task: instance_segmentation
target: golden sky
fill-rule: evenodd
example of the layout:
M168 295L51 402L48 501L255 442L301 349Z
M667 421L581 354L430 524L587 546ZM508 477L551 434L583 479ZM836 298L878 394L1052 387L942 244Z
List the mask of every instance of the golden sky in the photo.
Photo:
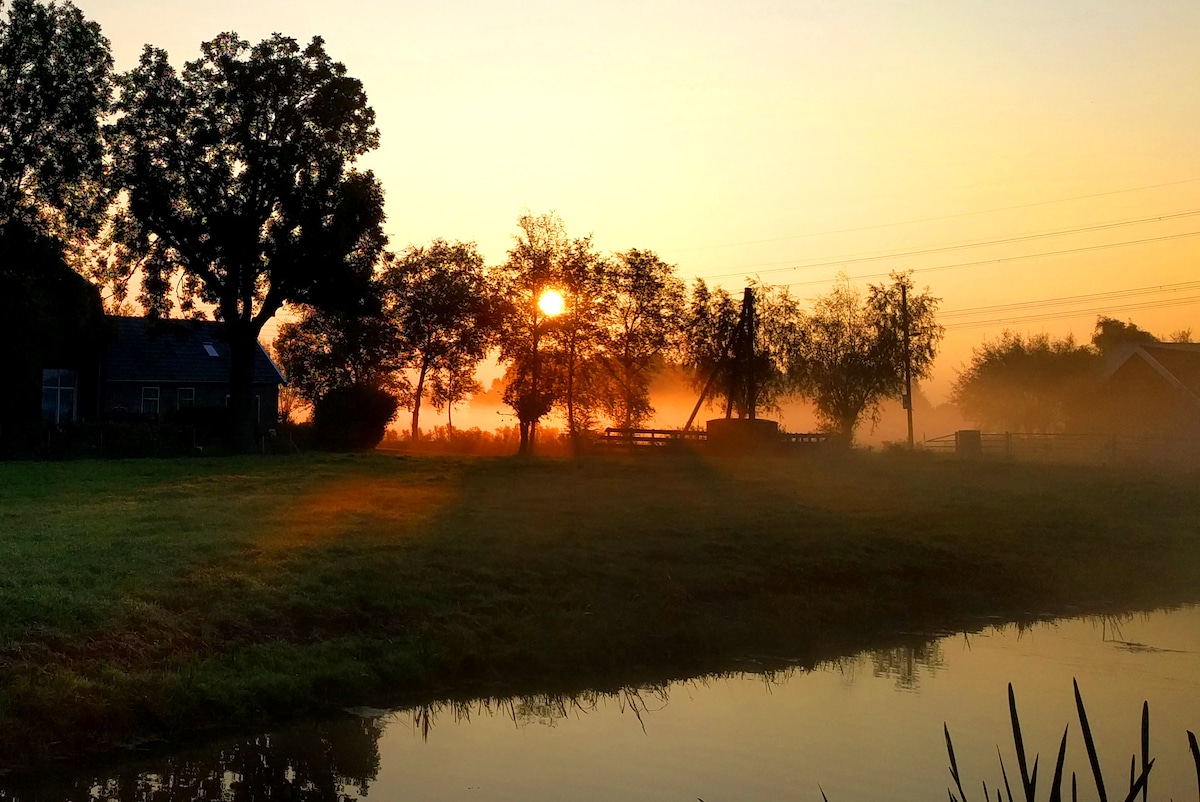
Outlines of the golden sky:
M824 292L841 269L854 279L912 267L950 311L985 308L970 315L946 315L947 337L928 393L940 400L973 346L1005 327L1087 339L1099 309L1162 334L1187 327L1200 331L1200 141L1200 4L1194 1L956 0L943 2L776 0L612 0L602 3L466 0L318 3L311 0L76 0L111 40L118 69L131 68L145 42L166 48L177 65L197 56L199 42L230 29L255 42L277 31L301 40L321 34L331 55L362 80L377 115L383 145L364 161L384 182L393 249L439 237L477 241L489 263L502 262L521 209L557 210L575 236L592 232L600 249L649 248L678 266L683 277L707 276L735 290L747 274L790 285L802 299ZM867 261L885 252L909 255Z

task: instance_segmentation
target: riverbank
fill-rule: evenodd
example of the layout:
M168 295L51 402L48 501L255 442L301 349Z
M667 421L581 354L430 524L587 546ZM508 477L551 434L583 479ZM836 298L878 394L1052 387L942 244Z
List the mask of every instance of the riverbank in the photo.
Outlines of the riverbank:
M745 656L811 656L886 633L958 626L990 615L1015 620L1051 613L1108 611L1200 600L1200 501L1196 474L953 461L900 455L828 454L762 462L714 462L699 457L572 460L402 458L384 455L0 465L0 546L8 559L0 583L0 764L12 766L148 740L176 741L219 730L248 728L337 706L415 700L475 690L522 690L627 681L713 669Z

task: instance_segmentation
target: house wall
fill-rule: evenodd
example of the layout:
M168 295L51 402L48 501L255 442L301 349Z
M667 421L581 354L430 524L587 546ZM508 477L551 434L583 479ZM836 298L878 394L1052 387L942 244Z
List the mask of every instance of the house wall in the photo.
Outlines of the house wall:
M105 382L103 393L103 416L108 419L126 418L168 420L178 411L189 407L210 408L225 408L228 402L228 385L223 383L118 381ZM278 387L273 384L258 383L254 385L254 392L259 401L258 423L265 426L274 425L278 420Z
M1106 380L1094 406L1095 430L1109 433L1149 437L1192 438L1200 437L1200 407L1181 389L1171 385L1142 359L1135 357L1130 359Z

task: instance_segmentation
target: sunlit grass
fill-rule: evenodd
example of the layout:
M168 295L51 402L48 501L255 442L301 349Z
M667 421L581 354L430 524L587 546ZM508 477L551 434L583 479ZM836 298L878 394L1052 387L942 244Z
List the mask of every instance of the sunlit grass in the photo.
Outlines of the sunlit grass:
M721 462L693 456L562 460L411 458L375 456L0 465L0 659L7 680L0 691L0 762L12 762L39 747L65 751L108 740L245 725L339 704L416 700L447 689L540 690L608 681L641 681L718 668L747 653L832 658L881 633L970 625L984 616L1019 618L1053 612L1099 612L1200 599L1200 504L1195 475L915 459L900 455L824 455L782 460Z

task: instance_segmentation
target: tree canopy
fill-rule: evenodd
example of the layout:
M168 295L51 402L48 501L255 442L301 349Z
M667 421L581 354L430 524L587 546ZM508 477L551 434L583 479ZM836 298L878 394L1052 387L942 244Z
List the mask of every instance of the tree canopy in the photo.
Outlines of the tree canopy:
M100 119L108 111L112 89L110 48L97 23L86 20L72 2L46 3L39 0L12 0L6 18L0 18L0 229L16 216L36 228L47 228L61 237L69 226L94 231L102 211L102 182L104 151Z
M609 380L610 390L606 397L606 411L615 424L624 427L640 426L654 413L649 394L651 380L655 372L678 348L682 329L685 294L683 282L677 277L674 266L664 263L653 251L633 249L615 255L609 268L611 294L606 303L599 361Z
M300 319L280 325L274 345L275 354L292 390L311 409L333 389L358 385L380 389L399 399L408 392L408 384L401 370L404 364L393 327L380 310L370 313L344 313L304 307Z
M564 256L569 250L569 240L562 220L554 213L535 215L527 210L518 219L518 231L505 263L496 270L498 299L500 306L498 347L500 361L506 365L505 403L512 407L517 415L521 439L520 454L531 453L536 435L536 425L551 410L561 393L561 360L555 350L548 347L547 335L555 324L554 319L542 310L539 303L545 291L556 288L562 277Z
M384 246L382 189L371 173L351 170L354 159L378 145L375 117L360 83L329 57L319 37L302 49L295 40L277 34L253 47L230 32L201 45L202 56L176 73L164 51L147 46L137 67L118 78L117 120L110 126L114 184L123 191L114 226L119 248L111 277L119 286L140 268L143 306L158 313L170 310L174 294L185 313L195 310L198 301L215 306L231 346L231 396L238 445L248 447L253 437L252 357L258 332L286 301L330 309L351 307L364 296L374 266Z
M422 399L436 389L437 404L443 405L461 401L465 386L493 340L494 303L481 256L474 243L449 242L438 238L426 246L413 246L387 265L380 278L386 300L386 315L394 331L405 365L413 371L415 379L408 397L412 413L411 436L415 441L419 436L419 417ZM436 378L435 388L426 383Z
M734 339L741 317L744 301L735 300L723 287L712 291L701 278L693 287L687 306L683 335L682 360L696 389L724 407L725 417L744 416L749 413L744 384L750 373L747 366L736 364ZM795 360L804 317L796 301L786 289L751 281L749 288L754 295L756 322L752 347L756 407L769 410L777 408L779 401L796 388L789 368Z
M928 377L944 329L935 322L939 300L926 291L914 293L910 274L892 273L890 284L869 285L865 296L843 276L829 294L817 298L806 320L792 372L799 389L814 402L820 425L848 443L852 442L856 425L864 416L875 417L882 399L900 397L904 391L904 332L906 321L910 334L911 375L914 380ZM907 293L907 310L901 302L901 288Z
M1007 330L994 340L986 341L973 350L971 363L959 374L952 388L951 399L968 419L982 427L1001 431L1046 433L1065 431L1086 401L1099 373L1097 353L1088 347L1079 345L1070 337L1056 340L1043 333L1025 336Z

